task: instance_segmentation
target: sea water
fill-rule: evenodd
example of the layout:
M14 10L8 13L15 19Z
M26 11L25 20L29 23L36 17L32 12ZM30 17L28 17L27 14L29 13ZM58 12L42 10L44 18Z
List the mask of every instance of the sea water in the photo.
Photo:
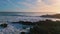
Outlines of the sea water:
M31 26L27 25L26 25L15 23L17 24L10 23L13 22L24 21L28 21L35 22L41 20L50 19L55 21L56 20L60 20L60 19L53 18L49 18L39 17L45 13L39 13L33 12L35 13L31 12L0 12L0 24L5 23L7 23L9 25L5 28L0 27L0 34L21 34L21 32L26 32L26 34L31 30L29 29L33 26L29 25ZM46 12L46 14L47 14L47 13ZM25 28L25 29L24 30L24 28Z

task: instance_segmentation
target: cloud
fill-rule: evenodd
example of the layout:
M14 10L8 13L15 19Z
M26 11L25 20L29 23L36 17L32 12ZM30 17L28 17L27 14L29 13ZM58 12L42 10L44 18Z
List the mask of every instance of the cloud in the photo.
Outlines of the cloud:
M26 2L18 2L18 4L21 4L30 8L34 6L34 5L31 4Z
M60 0L36 0L36 4L35 4L33 8L32 6L32 8L27 10L27 11L38 12L59 12L60 10Z
M19 7L18 8L20 7L11 1L12 0L7 0L9 3L15 7Z
M44 2L49 5L49 4L53 4L60 3L60 0L41 0Z
M27 0L24 2L18 2L16 3L21 4L28 7L29 8L23 9L20 8L16 5L17 8L16 11L20 11L27 12L59 12L60 10L60 0ZM15 5L14 3L13 5ZM9 1L10 0L8 0L8 1ZM11 3L11 2L10 1L10 3Z

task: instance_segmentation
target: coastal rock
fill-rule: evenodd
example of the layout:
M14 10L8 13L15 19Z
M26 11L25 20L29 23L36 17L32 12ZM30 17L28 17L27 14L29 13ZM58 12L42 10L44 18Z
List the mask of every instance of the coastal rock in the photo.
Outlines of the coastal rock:
M6 28L8 24L7 24L3 23L5 24L0 24L1 27Z

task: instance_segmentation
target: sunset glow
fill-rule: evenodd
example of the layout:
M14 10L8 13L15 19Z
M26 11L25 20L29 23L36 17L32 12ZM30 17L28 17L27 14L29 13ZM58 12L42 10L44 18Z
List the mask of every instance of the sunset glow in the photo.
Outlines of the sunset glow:
M0 0L0 11L8 11L21 12L49 12L60 13L60 0L9 0L3 1L5 0Z

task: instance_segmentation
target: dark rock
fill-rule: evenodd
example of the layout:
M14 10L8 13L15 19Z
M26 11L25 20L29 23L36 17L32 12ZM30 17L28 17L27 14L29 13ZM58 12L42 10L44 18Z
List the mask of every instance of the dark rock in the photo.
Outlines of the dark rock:
M25 32L21 32L21 34L25 34Z
M17 22L11 22L13 23L17 23L25 25L34 25L34 23L33 22L25 21L19 21Z
M37 23L33 26L34 27L30 29L30 34L60 34L60 27L59 29L60 25L60 21L56 21L48 20L44 20L46 21L42 21L36 22Z
M6 28L8 24L7 24L3 23L5 24L0 24L1 27Z

